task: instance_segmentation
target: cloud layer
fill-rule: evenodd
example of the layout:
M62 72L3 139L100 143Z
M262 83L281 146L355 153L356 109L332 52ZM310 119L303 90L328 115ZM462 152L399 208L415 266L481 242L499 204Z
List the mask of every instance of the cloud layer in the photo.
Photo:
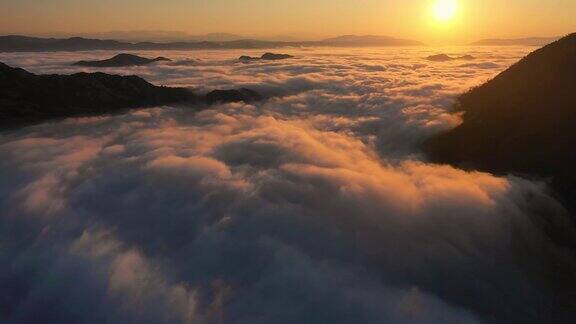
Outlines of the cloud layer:
M73 119L36 126L0 135L0 210L1 263L0 278L2 320L7 322L166 323L354 323L421 323L542 322L560 313L563 293L559 280L575 272L575 259L549 239L542 224L572 233L562 208L548 195L545 185L514 177L501 177L426 163L417 147L426 137L460 122L448 111L454 95L498 72L527 50L510 47L497 55L470 49L466 50L480 60L474 64L424 62L430 52L419 49L350 50L333 52L292 50L298 58L281 62L242 64L235 61L236 52L162 53L182 59L189 55L198 60L110 71L139 74L158 84L185 85L204 91L219 88L246 86L275 97L257 105L230 104L199 112L167 107L134 111L124 115ZM63 63L93 54L2 55L1 60L39 72L75 72ZM98 59L111 53L97 53Z

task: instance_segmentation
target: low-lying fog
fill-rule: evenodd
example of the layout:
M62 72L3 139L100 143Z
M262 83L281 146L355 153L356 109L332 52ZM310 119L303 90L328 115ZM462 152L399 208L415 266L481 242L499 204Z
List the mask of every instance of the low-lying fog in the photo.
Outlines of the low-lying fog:
M418 148L424 140L461 122L449 111L457 95L501 72L534 48L505 47L499 48L452 48L310 49L276 50L296 57L283 61L241 63L236 59L242 55L260 56L263 51L139 52L145 57L167 56L175 61L142 67L98 69L107 73L136 74L158 85L187 86L201 92L246 86L270 98L255 105L227 104L196 112L192 109L166 107L138 110L122 115L72 119L30 127L0 135L0 319L19 324L49 319L55 322L120 323L473 323L485 322L539 323L547 309L556 306L552 267L575 262L543 234L542 222L563 224L566 216L560 206L548 195L546 185L515 177L501 177L428 163ZM93 69L69 66L77 60L111 58L112 52L0 54L0 61L38 73L71 73ZM475 56L471 61L429 62L425 57L440 53Z

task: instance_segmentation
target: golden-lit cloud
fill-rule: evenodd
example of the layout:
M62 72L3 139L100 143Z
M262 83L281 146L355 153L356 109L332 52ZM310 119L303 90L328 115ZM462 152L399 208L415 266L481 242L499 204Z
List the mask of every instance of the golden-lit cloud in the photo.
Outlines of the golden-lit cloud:
M419 148L423 140L460 122L449 110L456 95L507 67L529 49L507 48L500 49L450 48L450 55L474 54L474 62L431 62L426 59L435 49L289 49L296 57L287 61L239 63L237 54L257 55L256 51L169 52L174 61L145 67L113 68L107 72L141 75L158 84L185 85L204 92L217 88L250 87L268 99L260 103L216 105L198 112L192 108L158 107L115 115L54 121L0 134L0 210L0 234L5 252L1 253L0 286L12 289L0 320L32 323L39 317L61 322L208 323L212 322L273 323L360 321L364 323L481 323L487 318L522 324L544 316L540 310L558 310L557 296L548 293L575 260L547 238L545 229L567 220L562 208L548 194L544 184L510 176L499 176L427 163ZM80 59L107 57L110 52L82 53L0 54L0 60L38 72L70 73L93 70L68 64ZM193 55L197 64L184 59Z

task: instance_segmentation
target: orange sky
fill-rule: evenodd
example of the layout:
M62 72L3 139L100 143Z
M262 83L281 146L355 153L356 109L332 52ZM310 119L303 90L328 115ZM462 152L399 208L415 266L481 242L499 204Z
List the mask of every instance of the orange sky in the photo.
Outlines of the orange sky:
M415 39L429 43L465 43L484 38L503 38L533 36L556 36L576 31L576 0L459 0L459 10L454 20L446 23L439 23L433 19L431 7L436 0L282 0L81 0L52 0L48 1L26 0L1 0L0 5L2 16L0 23L0 33L34 34L55 32L78 33L104 32L114 30L160 30L183 31L195 34L223 32L254 36L290 35L305 38L316 38L345 34L376 34Z

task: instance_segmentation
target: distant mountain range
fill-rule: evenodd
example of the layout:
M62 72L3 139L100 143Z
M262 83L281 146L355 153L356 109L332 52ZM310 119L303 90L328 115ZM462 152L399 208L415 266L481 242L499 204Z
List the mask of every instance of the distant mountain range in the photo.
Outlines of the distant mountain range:
M528 38L506 39L484 39L473 43L470 45L491 46L543 46L551 43L559 39L561 37L532 37Z
M365 35L361 36L353 35L346 35L337 37L326 39L320 42L336 46L379 46L383 45L390 46L413 46L424 45L418 41L403 39L399 39L391 37L385 36Z
M94 39L78 37L66 38L43 38L12 35L7 36L0 36L0 52L28 52L51 51L73 51L96 50L184 50L207 49L254 49L288 47L335 46L339 47L356 46L412 46L423 45L420 42L383 36L359 36L349 35L318 41L268 41L248 39L221 41L190 41L159 43L161 42L126 42L126 41Z
M112 32L96 34L89 34L91 36L50 38L13 35L0 36L0 52L12 52L67 51L102 50L185 50L208 49L257 49L293 47L367 47L404 46L422 46L425 44L414 40L375 35L346 35L320 40L295 40L284 37L261 39L254 39L240 35L225 33L213 33L202 35L192 35L181 32L170 32L156 31L128 32ZM528 38L508 39L485 39L469 44L477 46L543 46L555 41L561 37L532 37Z
M193 35L182 32L165 32L159 31L155 32L145 31L126 31L120 32L113 32L89 35L85 35L84 37L100 39L113 39L121 41L138 42L146 41L161 42L171 42L194 41L207 41L220 42L240 40L251 38L241 35L226 33L211 33L199 35Z
M228 33L214 33L200 34L196 35L181 31L143 30L136 30L132 31L113 31L94 33L81 33L72 35L72 34L63 32L59 33L43 34L41 33L34 36L44 38L64 38L79 37L93 39L111 39L128 42L175 42L198 41L213 41L217 42L224 41L231 41L252 38L246 36Z

